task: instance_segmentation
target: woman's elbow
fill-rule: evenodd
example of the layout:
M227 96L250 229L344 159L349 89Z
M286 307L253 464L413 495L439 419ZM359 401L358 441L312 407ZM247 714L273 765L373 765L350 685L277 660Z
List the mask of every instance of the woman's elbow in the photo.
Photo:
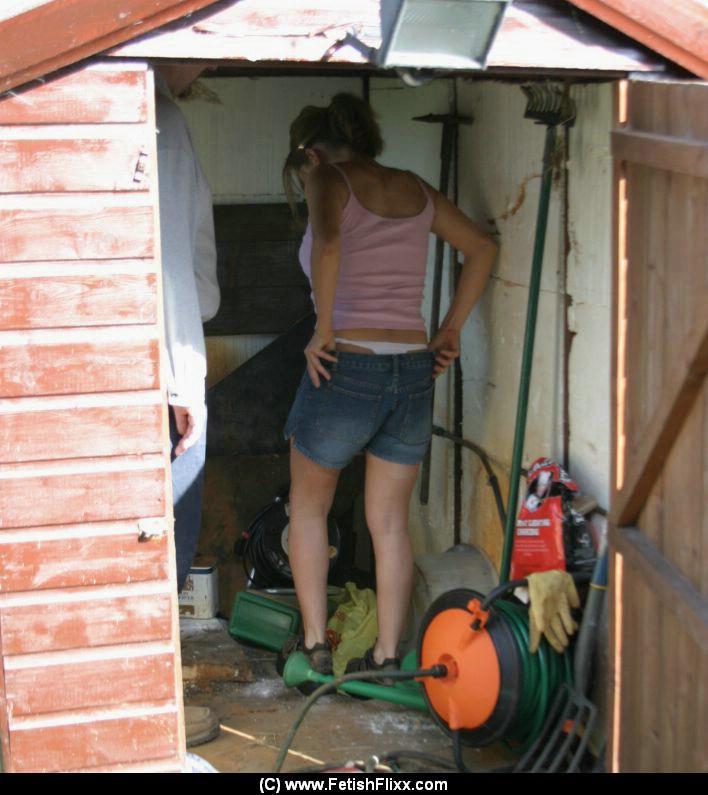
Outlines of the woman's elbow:
M499 245L490 235L485 235L481 241L481 246L482 252L488 256L492 259L494 259L499 251Z
M466 262L473 262L484 267L488 270L490 270L497 256L499 249L499 245L491 236L485 235L476 240L474 245L464 252Z

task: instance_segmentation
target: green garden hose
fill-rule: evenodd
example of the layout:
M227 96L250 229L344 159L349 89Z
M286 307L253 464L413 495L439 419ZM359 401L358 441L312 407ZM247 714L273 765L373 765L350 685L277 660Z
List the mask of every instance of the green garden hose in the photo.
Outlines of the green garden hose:
M541 733L546 717L559 688L565 683L572 683L570 660L567 653L560 655L553 651L544 640L537 652L533 654L528 651L529 627L528 612L525 607L503 600L498 600L494 606L511 630L518 648L521 664L521 681L520 698L515 717L504 739L520 753L523 753Z

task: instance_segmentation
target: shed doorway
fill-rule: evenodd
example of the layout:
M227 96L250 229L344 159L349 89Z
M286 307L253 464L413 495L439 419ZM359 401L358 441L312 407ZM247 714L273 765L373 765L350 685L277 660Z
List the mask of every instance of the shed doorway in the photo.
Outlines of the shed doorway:
M700 473L705 357L703 239L692 235L705 209L705 86L653 79L619 83L630 71L664 69L654 58L621 48L598 66L572 72L517 65L488 79L444 78L414 89L387 75L330 66L235 68L225 60L203 83L204 91L182 106L214 191L230 323L250 318L248 325L207 328L216 432L210 457L201 552L219 562L222 612L228 613L245 578L232 544L288 477L274 416L286 402L272 389L249 395L233 381L251 383L297 347L276 348L299 318L286 317L294 294L307 303L298 269L287 269L297 238L284 211L278 176L289 119L306 103L324 104L338 89L366 94L381 118L388 147L384 162L409 168L438 184L440 131L413 125L412 116L456 110L473 118L459 140L455 187L460 205L503 243L487 292L468 324L463 342L461 434L486 451L506 491L543 132L525 120L518 80L568 79L579 120L559 146L546 250L525 462L544 455L560 460L600 505L614 508L614 606L611 653L613 702L604 708L612 769L704 770L705 630L700 536L703 490L673 504L688 471ZM180 658L160 363L160 276L155 183L145 176L145 162L155 161L151 69L145 57L185 58L203 33L189 24L190 44L175 47L170 37L126 45L108 61L96 60L0 99L0 149L12 165L21 154L33 168L7 168L0 183L0 219L10 232L0 238L0 386L0 549L3 560L0 601L0 734L5 766L12 770L179 770L184 760ZM190 621L182 637L188 701L214 703L223 718L217 766L269 770L295 700L273 675L273 655L237 648L221 624ZM494 500L478 458L435 438L428 504L415 495L410 528L417 554L439 555L457 540L478 545L493 563L500 559L501 537ZM350 701L343 707L335 700L289 760L292 768L334 759L342 749L370 751L413 736L419 750L437 749L442 737L426 718ZM669 639L639 682L632 650L658 635ZM361 479L354 466L344 479L347 522L363 529L356 499ZM454 422L454 388L449 384L438 393L435 422L446 429ZM365 575L371 556L358 542L352 549L352 572ZM679 518L681 544L675 548L663 529L671 508ZM646 708L645 690L660 692L661 708ZM597 699L608 694L600 654ZM484 767L499 761L472 753L466 761ZM670 280L677 251L686 279ZM116 434L115 412L125 417L130 434ZM683 310L671 315L665 294ZM59 440L45 429L67 428ZM36 235L39 222L53 234Z
M209 361L210 423L201 556L219 562L220 613L229 619L238 592L246 587L249 567L233 550L236 541L288 482L287 448L280 433L302 368L301 350L310 328L302 318L309 308L296 257L300 233L291 221L280 179L289 123L306 104L324 105L339 90L368 96L381 121L386 142L383 163L414 170L435 186L439 182L441 128L414 121L414 117L449 112L453 106L475 120L460 131L457 189L461 206L504 244L483 303L471 317L464 344L464 434L488 450L505 492L508 486L505 460L511 450L518 370L512 365L520 355L537 200L543 131L524 119L525 100L516 80L439 79L423 87L409 88L396 78L350 75L235 74L224 65L202 77L193 95L179 102L213 191L224 311L205 327ZM610 391L610 207L606 200L612 176L609 136L613 121L613 81L584 79L569 88L580 109L577 126L562 143L560 159L577 164L572 180L561 167L554 188L544 276L534 388L539 394L527 435L528 456L568 457L571 471L607 506L609 483L609 403L596 398ZM238 685L199 683L196 664L186 703L211 704L225 714L222 736L214 743L215 767L243 763L244 745L265 761L290 709L290 696L274 674L273 655L245 648L241 674L249 669L255 680ZM328 705L299 738L298 752L323 746L318 726L327 726L332 748L326 759L345 755L346 742L364 756L368 737L378 749L406 742L415 751L445 751L443 739L421 715L398 714L388 706L349 704L340 708ZM434 442L429 504L421 505L417 488L411 511L411 530L417 555L439 554L454 545L454 446L439 437ZM463 463L461 542L478 544L495 564L501 552L501 532L492 494L478 459L465 451ZM334 579L337 586L353 578L361 588L371 583L372 568L362 505L362 461L342 474L335 511L349 541L348 560ZM436 404L436 425L451 428L453 388L441 383ZM189 670L194 655L203 655L204 635L182 639ZM500 766L509 760L497 748L482 766ZM432 270L430 266L424 314L429 314ZM596 365L589 373L579 360L590 355ZM573 228L573 245L564 247L568 223ZM443 302L449 297L447 257ZM572 364L566 340L573 333ZM572 440L566 429L573 418Z

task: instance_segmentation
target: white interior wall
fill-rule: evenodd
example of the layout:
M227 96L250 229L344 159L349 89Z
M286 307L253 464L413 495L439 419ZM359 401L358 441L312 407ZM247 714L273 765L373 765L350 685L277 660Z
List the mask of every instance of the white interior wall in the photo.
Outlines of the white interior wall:
M474 125L460 129L460 207L499 233L500 251L487 291L468 323L463 336L464 435L489 451L506 497L512 449L532 252L540 185L540 171L545 129L524 118L525 98L518 86L509 83L458 81L459 109L474 116ZM610 167L611 85L573 87L579 118L570 133L569 164L568 225L571 249L567 261L567 290L572 301L568 327L575 333L569 361L570 471L583 489L607 505L609 474L609 372L610 348L609 286L610 272ZM562 182L553 185L547 231L523 465L542 455L561 459L563 444L563 396L564 294L562 280L564 245ZM482 545L498 561L501 550L501 530L484 471L472 453L465 453L465 526L469 539Z
M460 130L460 206L478 222L500 235L501 250L487 291L463 333L464 435L489 451L506 494L513 436L519 373L537 207L544 128L524 119L525 100L517 85L458 80L459 113L472 114L476 121ZM609 445L610 277L610 163L611 85L574 87L579 119L570 134L568 221L571 246L567 264L567 286L572 302L568 324L575 333L569 365L570 469L582 487L607 505ZM219 97L220 105L199 99L181 104L217 203L284 201L280 173L288 143L288 125L305 104L324 104L339 90L361 94L362 84L359 78L210 78L203 83ZM561 456L562 448L563 362L563 301L561 271L564 247L561 186L553 188L547 236L524 465L540 455ZM441 127L412 121L413 116L450 111L452 80L439 80L420 88L409 88L396 79L374 79L370 85L370 100L380 119L386 145L383 163L413 170L436 186L439 180ZM417 489L411 505L411 529L416 552L441 551L452 543L452 444L436 438L433 442L431 501L427 509L419 505ZM501 537L490 489L473 453L462 453L465 476L463 538L482 544L494 559L499 554ZM214 372L223 375L261 349L272 336L209 338L208 349ZM439 380L434 421L451 428L450 396L446 379ZM433 252L431 247L424 313L429 315Z
M609 508L610 490L611 321L612 258L611 243L612 217L611 199L612 183L612 162L610 139L613 115L613 86L608 84L578 88L573 91L580 122L571 130L569 158L569 237L571 246L568 261L568 292L572 299L569 314L569 328L574 334L569 363L570 468L584 490L596 497L605 508Z

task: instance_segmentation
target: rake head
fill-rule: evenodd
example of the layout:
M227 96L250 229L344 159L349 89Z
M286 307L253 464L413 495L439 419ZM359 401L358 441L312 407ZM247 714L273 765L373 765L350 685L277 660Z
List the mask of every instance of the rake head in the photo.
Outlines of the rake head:
M546 723L538 738L515 767L514 772L554 773L563 772L571 773L580 772L586 756L587 748L597 716L597 709L594 704L566 684L560 690L547 718Z
M573 126L576 116L576 109L575 104L568 94L556 85L533 83L520 86L528 100L524 118L534 119L537 123L549 126L563 125Z

